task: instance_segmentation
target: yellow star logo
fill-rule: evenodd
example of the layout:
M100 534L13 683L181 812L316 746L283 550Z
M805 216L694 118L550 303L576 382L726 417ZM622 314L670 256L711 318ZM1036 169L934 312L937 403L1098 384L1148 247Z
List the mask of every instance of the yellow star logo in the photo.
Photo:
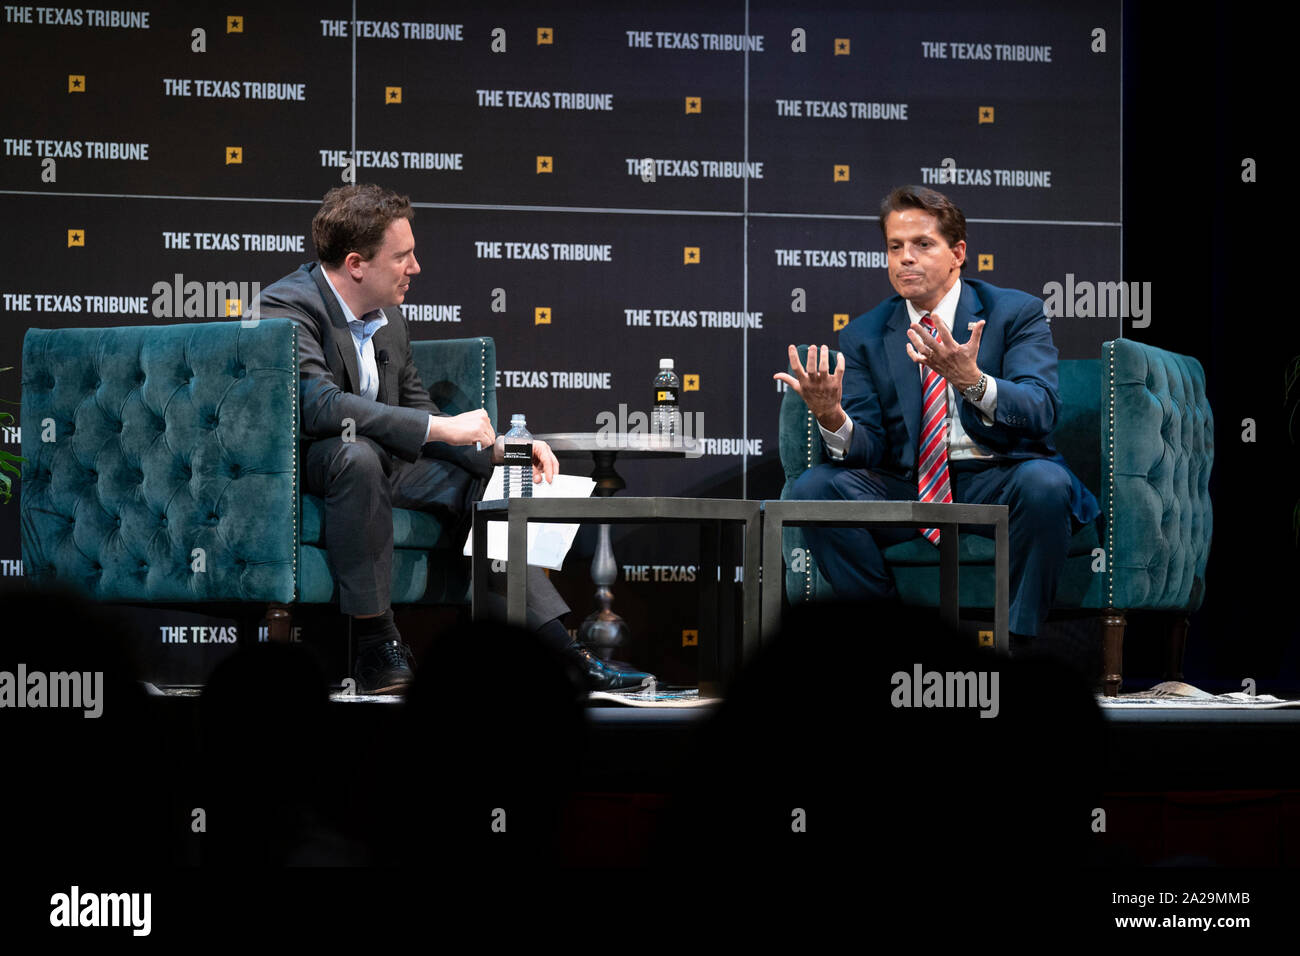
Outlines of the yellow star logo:
M684 247L684 264L699 264L700 260L700 247Z
M977 258L977 271L993 271L994 267L994 254L979 254Z
M685 97L685 113L689 114L694 113L698 114L701 113L702 103L701 98L693 96Z
M537 28L537 45L553 45L553 30L550 28Z
M978 108L979 112L978 124L992 124L995 122L994 117L994 108L990 106L982 106Z
M84 247L85 243L84 231L79 229L69 229L67 232L67 243L68 247Z
M839 56L843 55L846 56L850 55L851 44L849 38L836 38L834 42L834 55Z
M402 86L387 86L385 89L385 104L390 105L398 105L402 103Z
M553 172L553 156L542 156L540 155L536 157L536 172L540 174Z
M547 324L551 324L551 309L548 307L535 307L535 325Z
M242 147L234 146L225 148L225 164L242 164Z
M684 629L682 632L682 646L698 646L698 629Z
M244 33L244 17L235 15L237 16L226 16L226 31L228 34L235 33Z
M849 322L849 313L835 313L833 316L833 329L837 331L843 329Z
M684 391L700 391L700 374L685 374L683 379L684 385Z
M237 317L242 315L242 301L239 299L226 299L225 314L228 317Z
M849 165L840 165L838 164L833 166L833 181L838 182L847 182L850 178L850 169Z
M85 75L74 75L70 74L68 77L68 92L85 92Z

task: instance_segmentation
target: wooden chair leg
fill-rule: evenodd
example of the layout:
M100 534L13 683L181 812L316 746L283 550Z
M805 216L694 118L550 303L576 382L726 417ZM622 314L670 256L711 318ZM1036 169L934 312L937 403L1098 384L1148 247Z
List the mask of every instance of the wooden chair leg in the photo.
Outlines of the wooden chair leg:
M1165 680L1183 681L1183 662L1185 646L1190 623L1189 615L1179 613L1175 616L1166 635L1166 651Z
M270 603L267 608L265 619L268 627L268 639L273 642L287 643L290 639L292 618L290 609L287 605L276 603Z
M1101 621L1103 645L1103 688L1106 696L1118 696L1122 683L1123 643L1126 626L1126 618L1123 610L1112 608L1103 609Z

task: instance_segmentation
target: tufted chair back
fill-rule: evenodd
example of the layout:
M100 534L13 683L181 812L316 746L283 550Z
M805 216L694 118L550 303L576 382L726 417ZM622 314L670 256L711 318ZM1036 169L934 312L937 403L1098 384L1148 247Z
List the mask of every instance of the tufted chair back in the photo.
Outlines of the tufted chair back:
M1196 359L1122 339L1104 343L1103 354L1105 382L1101 437L1106 466L1099 500L1107 520L1105 551L1109 557L1106 580L1106 605L1122 608L1197 610L1203 601L1205 572L1212 532L1209 478L1214 454L1213 417L1206 395L1204 370Z
M294 598L298 528L297 466L298 382L295 324L289 319L264 319L247 328L239 321L170 326L93 329L29 330L23 342L22 451L24 458L20 517L24 571L36 583L64 582L80 586L95 599L185 603L218 600L291 602Z

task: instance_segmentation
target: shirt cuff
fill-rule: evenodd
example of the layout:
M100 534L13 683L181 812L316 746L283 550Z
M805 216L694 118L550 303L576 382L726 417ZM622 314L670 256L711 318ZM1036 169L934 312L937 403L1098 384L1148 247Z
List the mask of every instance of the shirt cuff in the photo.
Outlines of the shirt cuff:
M846 415L844 423L834 432L827 430L818 423L818 427L829 454L832 460L842 460L850 443L853 423L851 418Z

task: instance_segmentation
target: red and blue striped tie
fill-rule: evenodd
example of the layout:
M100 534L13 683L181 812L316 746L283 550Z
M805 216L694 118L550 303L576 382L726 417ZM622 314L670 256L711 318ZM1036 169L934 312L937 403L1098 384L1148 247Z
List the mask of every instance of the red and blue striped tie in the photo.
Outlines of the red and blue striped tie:
M926 365L923 369L922 427L918 458L918 501L923 502L953 503L949 479L946 417L947 411L947 381L938 373ZM921 323L931 335L937 337L937 330L929 312L921 318ZM922 529L922 534L935 545L939 545L940 533L938 528Z

